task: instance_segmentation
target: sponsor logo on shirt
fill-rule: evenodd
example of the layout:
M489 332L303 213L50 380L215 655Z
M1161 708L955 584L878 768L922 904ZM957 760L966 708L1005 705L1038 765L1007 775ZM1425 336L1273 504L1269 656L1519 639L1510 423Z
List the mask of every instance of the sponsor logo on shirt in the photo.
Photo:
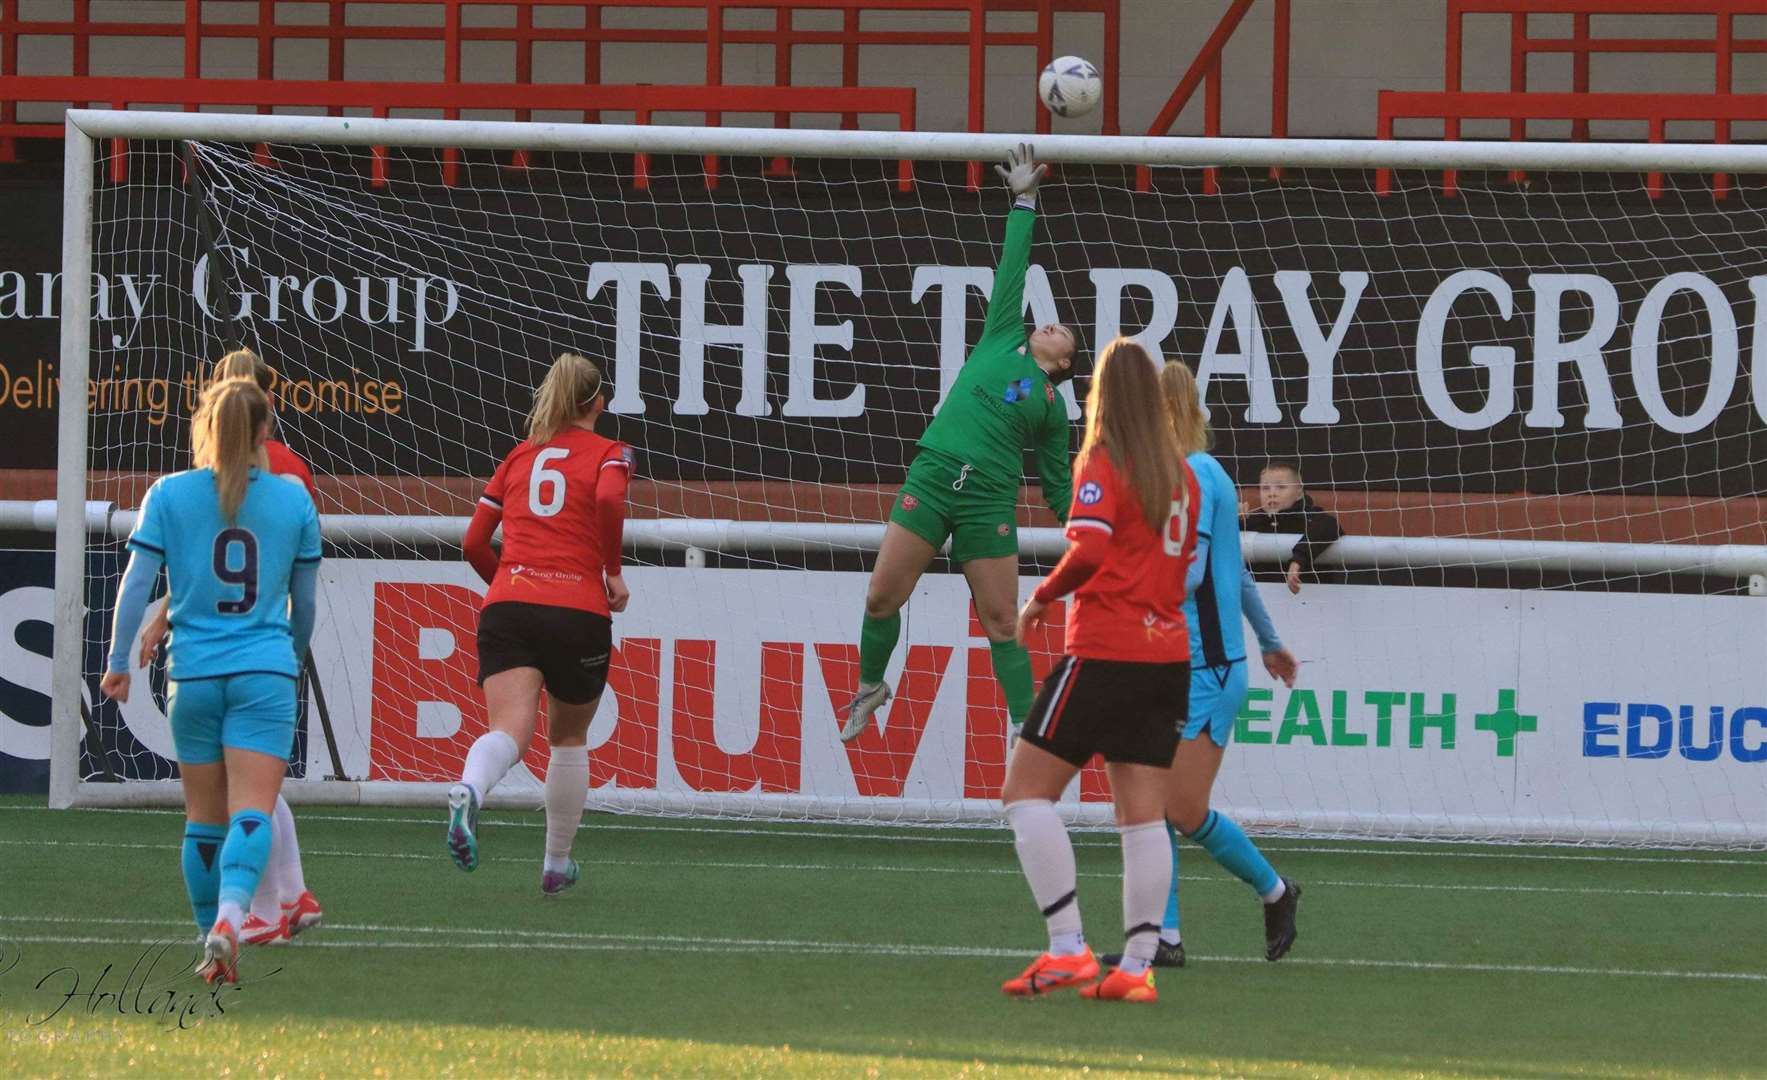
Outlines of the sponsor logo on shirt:
M518 564L509 566L509 582L511 586L525 585L536 588L542 588L547 584L582 584L583 575L570 571L552 570Z
M1187 628L1182 620L1169 620L1160 618L1154 612L1150 611L1144 614L1143 620L1147 641L1163 641L1167 634L1175 631L1184 630L1187 634Z
M1028 399L1034 387L1034 380L1030 377L1025 377L1008 384L1003 396L1004 402L1010 405L1020 400Z
M1103 493L1100 485L1093 481L1087 481L1079 488L1077 496L1079 502L1084 505L1093 505L1101 501Z

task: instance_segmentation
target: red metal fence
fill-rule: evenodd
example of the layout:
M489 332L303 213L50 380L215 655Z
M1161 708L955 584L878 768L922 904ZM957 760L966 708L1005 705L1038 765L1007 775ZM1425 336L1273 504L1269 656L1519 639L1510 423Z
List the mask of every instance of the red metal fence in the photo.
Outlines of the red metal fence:
M1448 0L1444 89L1441 93L1381 92L1378 137L1392 139L1394 119L1441 118L1444 140L1459 140L1464 119L1506 119L1511 140L1526 139L1529 119L1570 120L1573 141L1588 140L1591 120L1630 120L1647 122L1651 142L1665 141L1667 121L1710 121L1715 143L1729 143L1734 121L1767 120L1767 94L1737 94L1735 74L1737 56L1767 52L1767 38L1740 38L1735 31L1738 16L1767 16L1767 0ZM1710 95L1650 92L1590 93L1590 57L1599 54L1711 54L1714 59L1714 85ZM1510 40L1509 92L1471 93L1463 92L1463 40L1468 16L1508 15ZM1687 38L1594 36L1592 16L1702 16L1712 18L1711 36ZM1529 90L1528 58L1536 54L1563 54L1571 57L1571 93L1541 93ZM1530 16L1570 16L1571 36L1537 36L1530 26ZM1720 174L1714 177L1714 194L1721 199L1728 192L1730 177ZM1653 173L1646 182L1653 197L1661 191L1661 176ZM1453 193L1456 179L1451 171L1444 174L1444 190ZM1384 192L1389 179L1383 169L1376 182Z
M808 113L838 114L842 127L857 127L861 114L892 114L901 128L915 127L913 97L905 88L858 86L862 47L962 47L967 60L967 128L984 130L989 46L1033 47L1039 68L1054 56L1056 16L1099 17L1103 31L1103 133L1119 133L1120 0L525 0L322 0L324 22L298 23L284 9L313 10L318 3L287 5L259 0L244 19L220 21L198 0L185 0L181 21L152 22L92 18L92 0L69 0L68 17L44 18L18 0L0 2L0 162L14 158L16 138L59 136L58 125L20 123L17 106L24 102L170 105L188 110L223 104L256 106L260 112L297 104L327 109L429 109L455 119L464 109L503 111L527 120L535 109L563 109L597 122L604 110L632 111L642 124L658 112L695 112L713 126L728 112L771 112L778 127ZM1443 92L1381 94L1378 135L1391 138L1396 119L1441 118L1444 138L1459 139L1464 119L1507 119L1511 139L1525 138L1529 119L1570 119L1572 139L1588 139L1590 120L1629 119L1647 122L1652 140L1662 140L1669 121L1707 120L1717 142L1729 142L1734 121L1767 119L1767 95L1735 93L1737 57L1767 52L1767 39L1739 36L1737 17L1767 14L1767 0L1448 0ZM1712 94L1589 94L1591 55L1608 54L1712 54L1715 76ZM1225 10L1147 131L1165 135L1200 88L1204 135L1221 135L1224 50L1257 0L1225 0ZM696 45L704 49L703 84L644 87L603 85L604 47L623 44ZM441 77L430 82L351 81L350 45L363 42L441 43ZM182 80L94 78L90 69L94 44L155 38L182 41ZM1511 89L1490 95L1463 91L1465 21L1471 17L1508 16ZM1593 18L1649 15L1710 16L1711 35L1687 38L1595 36ZM1271 0L1273 27L1271 135L1287 135L1291 0ZM773 85L746 88L726 83L725 46L771 46ZM21 39L65 38L70 58L61 79L17 76ZM254 43L256 78L221 81L203 77L206 46L238 40ZM324 75L293 83L277 79L276 44L282 41L316 41L324 44ZM794 84L794 50L800 46L839 46L840 87ZM582 46L581 84L534 83L537 48L558 43ZM465 83L461 78L467 45L505 44L513 55L507 83ZM1528 57L1565 54L1571 61L1571 93L1530 92ZM873 17L890 13L942 13L959 17L944 29L907 29L881 24ZM625 26L633 12L698 13L699 26L665 27ZM1529 16L1568 16L1570 36L1536 35ZM1015 12L1030 29L990 29L990 16ZM839 25L800 26L800 14L838 14ZM1049 113L1036 109L1036 130L1050 130ZM1204 191L1216 190L1214 170L1204 170ZM1721 198L1731 181L1720 174L1713 185ZM982 167L972 162L968 181L979 184ZM1141 169L1137 186L1150 187L1151 171ZM718 162L708 158L708 182L715 182ZM451 181L455 154L443 157Z
M394 109L440 109L454 116L462 109L484 108L485 84L457 83L350 82L23 76L0 78L0 95L39 101L103 101L118 109L137 104L179 104L185 106L323 107L334 112L347 108L366 110L381 118ZM903 131L913 127L915 90L883 87L819 88L814 100L787 86L667 86L530 84L498 86L499 108L595 113L600 110L633 111L639 124L649 124L653 112L772 111L782 115L852 113L895 115ZM0 124L0 135L61 137L62 125ZM111 180L121 182L127 175L127 153L118 139L109 158ZM458 151L442 149L443 182L452 186L458 175ZM385 181L386 154L382 148L375 148L371 176L376 185ZM648 186L648 157L635 154L634 184ZM715 186L720 169L717 154L705 158L706 185ZM899 164L899 181L905 190L912 178L908 161ZM512 164L526 164L520 153Z
M1204 88L1204 137L1220 136L1223 93L1223 51L1253 5L1254 0L1233 0L1148 129L1148 135L1168 135L1178 116L1193 97L1199 84ZM1287 137L1288 121L1291 0L1273 0L1272 99L1271 138ZM1137 190L1146 191L1151 188L1151 170L1144 166L1137 170ZM1204 170L1204 192L1212 194L1217 191L1216 169L1208 168ZM1270 172L1271 178L1279 178L1283 170L1274 167Z
M325 23L291 23L274 0L259 0L254 19L228 23L207 16L202 0L186 0L182 22L93 20L90 0L72 0L71 19L24 18L19 0L0 0L0 71L16 76L21 37L60 37L72 41L68 77L91 78L90 51L95 40L181 38L186 91L168 95L163 89L64 85L53 90L73 97L31 97L50 90L42 84L13 83L0 93L0 161L13 159L15 137L58 134L18 123L17 104L26 101L83 104L99 100L180 105L188 110L220 102L202 88L205 43L246 40L256 43L256 79L239 83L262 87L258 100L242 100L233 88L226 95L232 103L256 105L262 113L289 101L277 88L275 46L279 40L323 41L326 49L325 82L350 87L349 77L347 47L351 42L442 42L443 70L432 97L409 90L393 108L440 108L446 118L458 118L461 109L507 110L523 121L537 108L583 109L585 121L599 121L601 111L631 109L624 96L583 97L567 106L540 105L534 78L536 45L572 42L583 46L582 87L602 88L603 47L609 44L684 44L704 47L704 92L684 86L663 87L650 110L702 112L706 125L718 125L724 111L772 111L776 126L789 126L793 114L840 113L842 127L856 127L861 113L897 112L898 98L869 97L859 85L860 48L870 46L960 46L968 49L968 130L983 131L988 46L1034 47L1038 69L1053 58L1056 15L1095 15L1103 21L1105 91L1102 103L1103 132L1118 133L1120 0L647 0L328 0ZM759 97L725 82L725 45L772 46L775 94ZM514 48L513 80L507 83L461 83L463 47L478 42L504 43ZM841 50L841 87L793 84L794 47L837 44ZM609 25L608 15L660 9L700 11L704 23L696 28L652 28ZM953 13L964 17L960 29L901 29L868 24L866 16L886 12ZM360 103L356 91L318 94L318 79L300 103L325 107L334 114ZM442 19L418 25L369 25L398 7L418 18L438 10ZM842 16L839 28L801 29L797 14L830 11ZM735 28L726 15L739 11L772 13L771 28ZM990 14L1015 13L1032 16L1029 30L989 29ZM581 26L535 25L540 10L570 14ZM488 25L468 12L514 13L509 25ZM1049 131L1049 114L1037 109L1037 131ZM448 88L472 87L464 101ZM980 179L980 166L971 166L971 183Z

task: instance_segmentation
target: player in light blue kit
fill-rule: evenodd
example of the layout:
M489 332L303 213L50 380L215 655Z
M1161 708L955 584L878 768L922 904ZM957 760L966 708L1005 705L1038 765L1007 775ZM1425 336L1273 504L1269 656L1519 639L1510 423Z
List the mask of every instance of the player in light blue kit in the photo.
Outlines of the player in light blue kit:
M1178 888L1179 832L1200 845L1221 865L1250 886L1264 902L1267 959L1275 961L1287 953L1295 940L1299 886L1279 876L1237 823L1209 806L1209 796L1238 712L1248 693L1248 676L1241 617L1251 620L1267 672L1292 687L1299 664L1281 643L1242 557L1239 537L1237 489L1223 468L1206 450L1211 440L1193 373L1184 363L1166 363L1160 383L1177 438L1202 492L1195 557L1187 576L1184 612L1190 635L1191 673L1188 720L1170 774L1166 819L1174 860L1172 887L1154 965L1184 966L1185 956L1180 935Z
M295 731L297 675L313 628L317 571L321 553L317 512L307 491L260 468L269 419L268 399L251 379L233 379L210 385L192 421L193 470L164 476L149 489L129 542L131 557L118 597L103 694L123 702L130 695L130 654L160 567L166 566L172 631L168 650L169 716L188 811L181 864L194 915L205 940L200 973L208 982L237 980L238 933L271 850L271 808L278 798Z

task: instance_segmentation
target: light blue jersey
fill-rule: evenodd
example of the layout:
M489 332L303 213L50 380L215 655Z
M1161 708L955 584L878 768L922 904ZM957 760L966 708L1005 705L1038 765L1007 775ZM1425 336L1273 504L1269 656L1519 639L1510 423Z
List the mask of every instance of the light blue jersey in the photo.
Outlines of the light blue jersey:
M297 564L316 565L321 556L318 514L309 495L301 485L252 469L245 497L233 523L223 520L213 472L205 468L164 476L149 489L129 544L132 549L165 559L171 603L167 677L174 681L250 673L269 673L298 677L300 666L290 625L290 583Z
M1199 451L1186 458L1198 482L1203 500L1197 523L1197 564L1188 576L1184 614L1190 633L1191 668L1220 668L1245 659L1241 596L1244 563L1240 547L1237 490L1227 473L1211 455Z
M1228 744L1235 718L1250 689L1241 616L1252 620L1263 653L1281 649L1281 644L1242 557L1236 488L1220 464L1209 454L1198 451L1186 459L1197 479L1202 499L1197 528L1196 559L1187 574L1184 612L1190 636L1192 678L1188 720L1182 738L1196 738L1206 731L1220 747Z

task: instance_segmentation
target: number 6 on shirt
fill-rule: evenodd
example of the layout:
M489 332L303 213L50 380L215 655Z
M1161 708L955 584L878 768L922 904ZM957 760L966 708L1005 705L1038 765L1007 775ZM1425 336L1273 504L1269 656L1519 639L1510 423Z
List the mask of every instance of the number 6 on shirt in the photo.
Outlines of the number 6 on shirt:
M529 501L532 512L539 517L551 517L557 515L564 506L566 495L566 478L561 471L546 468L550 462L561 461L569 456L570 452L567 448L549 447L538 452L534 458L529 487ZM541 496L541 488L547 486L551 487L551 495L543 500Z

